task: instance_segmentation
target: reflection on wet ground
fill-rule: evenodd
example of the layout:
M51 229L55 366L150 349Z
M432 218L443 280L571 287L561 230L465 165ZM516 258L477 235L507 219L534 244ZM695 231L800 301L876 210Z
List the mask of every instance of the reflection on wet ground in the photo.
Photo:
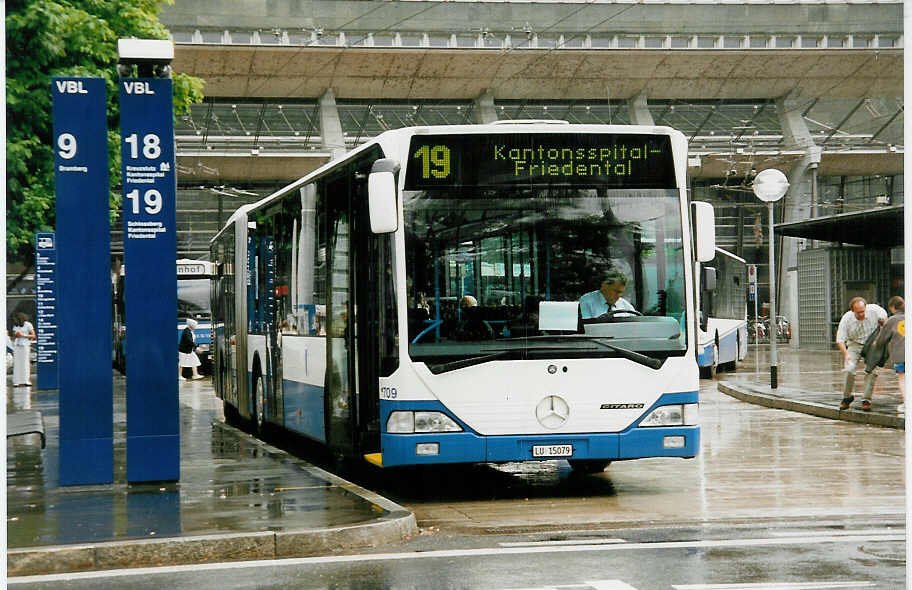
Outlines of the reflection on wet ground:
M183 382L180 386L181 418L181 482L127 485L125 475L125 390L123 377L115 378L115 485L59 487L58 482L59 423L56 391L31 391L27 388L10 388L7 404L7 412L30 406L43 412L49 445L43 451L32 436L9 439L7 452L8 544L11 548L99 541L232 532L275 531L346 525L377 517L377 506L318 476L307 464L286 457L222 424L221 405L208 381Z
M580 475L562 461L392 470L342 474L412 509L422 528L513 531L587 528L644 523L705 523L800 518L895 518L904 512L903 464L904 442L902 431L825 419L752 405L718 393L715 381L701 380L702 442L696 459L650 459L616 462L600 475ZM57 487L57 393L10 389L8 411L29 406L44 412L49 448L41 450L34 437L10 439L7 454L8 544L13 547L235 531L283 530L349 524L374 516L376 507L312 474L302 462L272 455L272 450L221 425L221 406L207 381L181 384L182 481L178 484L128 486L125 482L124 392L120 378L115 403L115 486ZM836 353L780 350L780 383L839 401L840 363ZM768 347L752 349L737 373L721 374L720 379L768 379ZM874 402L895 404L892 371L882 370Z

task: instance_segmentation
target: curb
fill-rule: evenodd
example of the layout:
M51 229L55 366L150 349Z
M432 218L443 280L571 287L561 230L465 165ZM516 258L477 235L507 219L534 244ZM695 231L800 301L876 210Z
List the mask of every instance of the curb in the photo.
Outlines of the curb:
M743 389L730 382L721 382L716 385L720 392L740 400L750 403L770 408L797 412L824 418L904 430L906 421L902 417L874 412L865 412L853 409L842 411L835 406L822 404L817 402L797 401L774 395Z
M193 536L151 540L136 540L9 550L6 558L9 577L172 565L196 564L213 562L259 560L324 555L340 549L367 548L405 540L417 532L417 526L413 514L363 524L325 529L306 529L281 532L262 532Z
M239 436L243 436L281 461L285 461L371 503L378 514L377 518L358 524L324 528L213 534L150 539L140 539L14 549L7 550L7 575L11 577L174 565L181 565L231 561L261 560L324 555L344 550L368 548L405 541L419 532L414 515L403 507L379 495L286 453L238 430Z

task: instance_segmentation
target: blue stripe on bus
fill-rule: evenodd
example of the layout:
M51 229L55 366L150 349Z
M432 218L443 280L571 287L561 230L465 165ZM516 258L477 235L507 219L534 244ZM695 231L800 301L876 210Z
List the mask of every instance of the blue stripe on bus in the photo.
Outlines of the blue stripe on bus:
M284 427L290 430L322 442L326 442L324 411L324 400L325 392L323 387L287 380L283 380L284 408Z
M399 401L381 400L381 423L384 429L390 413L396 410L431 410L444 412L463 427L463 432L420 434L393 434L381 433L382 460L385 467L415 464L494 462L540 460L532 456L532 445L556 445L569 444L573 446L573 459L618 460L651 457L694 457L698 453L700 441L700 426L690 426L637 428L638 422L657 406L686 403L698 403L698 392L689 392L663 395L629 427L620 433L591 433L559 435L531 435L483 436L475 433L437 401ZM439 455L417 455L415 450L418 443L439 443ZM684 447L671 449L664 448L663 443L666 436L684 436Z

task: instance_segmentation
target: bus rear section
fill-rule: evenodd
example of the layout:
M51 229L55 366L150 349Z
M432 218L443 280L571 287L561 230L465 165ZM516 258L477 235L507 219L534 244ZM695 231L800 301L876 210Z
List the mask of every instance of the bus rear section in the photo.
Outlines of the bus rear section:
M715 257L703 266L700 273L700 304L707 323L698 330L697 362L702 376L713 377L718 369L735 370L738 364L746 356L748 339L747 322L747 301L748 297L747 266L745 260L721 248L715 248Z
M324 445L338 457L360 457L383 467L421 464L569 459L577 468L597 468L615 460L649 457L694 457L700 449L693 276L695 250L685 195L686 141L678 132L661 128L529 124L408 129L384 133L375 140L243 211L213 240L216 389L228 405L226 412L255 428L278 427Z

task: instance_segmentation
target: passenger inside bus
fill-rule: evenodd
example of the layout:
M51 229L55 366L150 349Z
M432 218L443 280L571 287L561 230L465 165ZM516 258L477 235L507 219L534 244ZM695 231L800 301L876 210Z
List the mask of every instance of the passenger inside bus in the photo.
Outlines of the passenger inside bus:
M470 295L465 295L460 299L459 314L459 320L452 337L457 340L486 340L494 338L494 332L490 324L483 319L482 312L475 297Z

